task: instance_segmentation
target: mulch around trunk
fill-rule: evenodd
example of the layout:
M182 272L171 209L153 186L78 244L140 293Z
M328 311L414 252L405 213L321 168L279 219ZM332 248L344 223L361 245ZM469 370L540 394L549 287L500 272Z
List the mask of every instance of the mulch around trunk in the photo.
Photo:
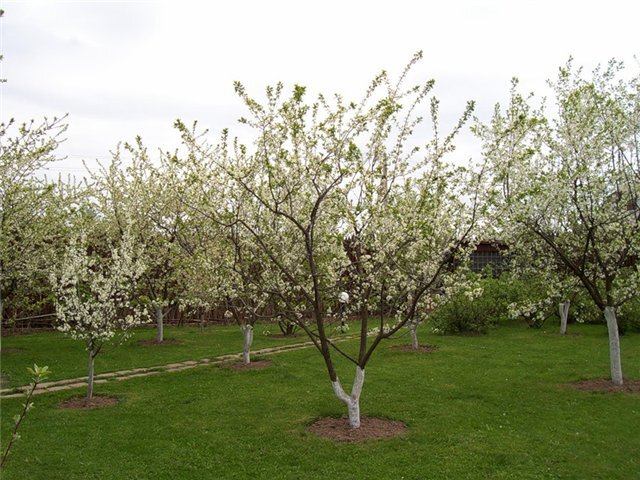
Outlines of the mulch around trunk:
M432 353L436 351L438 347L434 345L419 345L418 349L414 349L411 345L398 345L392 347L392 350L397 351L405 352L424 353Z
M161 342L160 342L155 339L150 339L152 340L140 340L137 345L144 346L155 346L176 345L180 343L177 339L165 339Z
M324 417L318 420L309 426L307 430L320 436L339 442L362 442L372 440L388 439L402 435L407 431L407 427L403 422L391 420L384 418L361 416L361 426L357 429L351 429L348 418L345 416L340 418L332 417Z
M608 379L595 379L591 380L581 381L570 384L572 387L582 391L606 393L613 392L640 393L640 380L625 380L623 385L617 385Z
M67 409L93 409L111 406L118 404L120 400L116 397L104 395L94 395L92 399L88 402L85 396L80 397L76 396L60 402L59 407Z
M245 364L241 361L227 364L228 367L234 370L241 370L262 369L267 368L271 366L273 362L269 360L255 360L257 361L252 361L248 364Z

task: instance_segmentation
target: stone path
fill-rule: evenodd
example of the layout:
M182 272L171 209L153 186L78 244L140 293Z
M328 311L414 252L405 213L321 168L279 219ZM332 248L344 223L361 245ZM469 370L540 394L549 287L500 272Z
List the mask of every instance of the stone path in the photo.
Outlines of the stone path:
M209 358L172 363L158 366L147 367L97 374L94 378L94 384L101 384L113 381L119 381L171 372L180 371L206 365L214 365L242 358L242 353L230 354ZM33 394L39 394L87 387L87 376L75 378L40 383ZM308 348L314 345L312 341L300 343L273 347L252 351L252 355L261 356ZM0 389L0 398L9 398L24 397L32 385L25 385L19 387ZM338 342L352 338L349 336L333 341Z

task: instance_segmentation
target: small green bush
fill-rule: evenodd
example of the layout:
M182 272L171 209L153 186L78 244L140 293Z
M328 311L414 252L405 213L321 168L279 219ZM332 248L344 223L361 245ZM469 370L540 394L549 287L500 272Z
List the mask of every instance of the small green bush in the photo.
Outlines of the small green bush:
M508 305L516 301L522 293L525 286L522 281L514 279L507 275L497 278L482 278L472 274L472 279L478 282L483 292L475 298L471 298L464 291L455 294L430 314L429 321L434 332L444 334L479 334L486 333L488 329L508 319Z
M640 299L635 301L626 303L620 309L618 313L618 325L620 334L624 335L626 333L640 333Z
M546 285L536 278L516 278L506 273L497 278L470 274L469 279L482 287L482 294L474 298L463 292L456 293L432 312L429 316L429 322L434 332L444 334L479 334L486 333L488 329L510 319L510 305L531 302L539 312L534 315L522 316L530 327L541 328L549 318L558 319L558 303L545 301ZM602 324L604 320L603 313L586 293L579 291L572 295L568 323ZM631 332L640 332L640 299L623 305L617 313L620 334Z
M462 294L456 294L445 304L437 308L430 316L430 322L433 332L443 334L485 333L493 324L490 320L485 309L479 306L477 300L469 300Z

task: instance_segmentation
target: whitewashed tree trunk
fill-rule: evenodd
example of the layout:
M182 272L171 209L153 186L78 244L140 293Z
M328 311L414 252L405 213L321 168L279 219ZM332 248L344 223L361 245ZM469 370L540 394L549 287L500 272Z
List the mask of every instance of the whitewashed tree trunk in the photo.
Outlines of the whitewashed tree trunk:
M359 402L362 389L364 382L364 369L360 369L359 365L356 369L356 373L351 393L351 395L347 395L343 389L338 378L332 384L335 396L346 404L348 411L349 421L351 428L355 429L360 427L360 413Z
M419 345L417 333L417 325L413 323L408 323L408 328L410 332L412 341L412 348L416 350L420 349L419 348Z
M244 338L243 353L243 364L250 364L250 349L252 344L253 338L253 327L250 325L245 325L242 329Z
M88 368L87 391L87 397L86 395L87 400L91 400L93 396L94 378L94 363L95 357L93 349L89 347L89 364Z
M164 339L163 334L163 318L164 320L163 307L160 305L156 305L155 310L157 329L157 334L156 338L157 342L163 342Z
M612 382L617 385L623 385L623 377L621 365L621 359L619 333L618 328L615 310L614 307L607 306L604 310L604 314L607 324L609 339L610 358L611 376Z
M566 335L568 316L570 301L568 300L559 304L559 311L561 323L560 330L561 335Z

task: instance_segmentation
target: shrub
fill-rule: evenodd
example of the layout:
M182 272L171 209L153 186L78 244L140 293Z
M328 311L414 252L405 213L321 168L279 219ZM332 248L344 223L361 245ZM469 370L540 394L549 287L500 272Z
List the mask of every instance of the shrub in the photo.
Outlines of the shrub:
M434 332L445 334L486 333L488 329L508 319L508 305L514 302L521 293L524 286L522 281L512 279L508 274L498 278L483 278L472 274L471 279L479 284L481 292L478 296L471 295L465 291L458 292L453 295L444 303L437 307L429 316L429 321Z
M478 283L482 292L479 296L471 297L463 292L456 293L445 303L441 305L432 312L429 319L434 332L445 334L486 333L488 329L500 323L508 321L512 316L512 306L517 304L530 303L541 297L544 287L541 282L530 278L517 278L504 272L500 277L496 278L489 276L483 277L472 273L471 280ZM530 326L540 327L553 313L552 308L546 307L535 315L521 315Z
M635 301L626 303L620 309L618 316L618 325L620 334L631 333L629 332L640 333L640 299Z
M485 308L481 307L478 300L470 300L462 294L456 294L449 299L446 303L438 307L430 316L430 322L433 332L443 334L485 333L493 324Z

